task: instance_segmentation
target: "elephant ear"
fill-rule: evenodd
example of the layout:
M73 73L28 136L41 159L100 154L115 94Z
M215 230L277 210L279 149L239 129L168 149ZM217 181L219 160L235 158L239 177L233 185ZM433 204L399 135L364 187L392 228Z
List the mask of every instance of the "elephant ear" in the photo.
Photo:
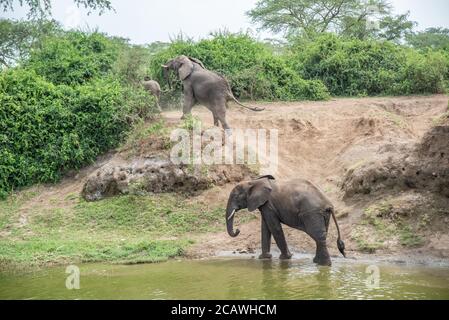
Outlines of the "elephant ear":
M185 80L191 74L193 70L193 65L192 61L188 58L184 56L180 58L180 61L181 65L178 70L178 74L181 80Z
M201 60L191 57L188 58L193 62L197 63L198 64L204 69L206 69L204 65Z
M257 180L250 183L250 187L248 193L247 206L248 204L248 211L252 212L264 205L269 199L272 189L268 179L264 179L262 180Z

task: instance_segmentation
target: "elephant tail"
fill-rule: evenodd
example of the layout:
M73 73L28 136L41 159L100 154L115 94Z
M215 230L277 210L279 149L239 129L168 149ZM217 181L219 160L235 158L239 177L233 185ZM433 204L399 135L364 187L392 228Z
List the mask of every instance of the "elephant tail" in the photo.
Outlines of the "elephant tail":
M252 111L259 112L265 110L265 108L254 107L250 107L243 104L235 98L233 94L231 92L229 95L229 100L231 100L233 101L240 106L247 109Z
M224 81L228 90L227 102L228 101L233 101L240 106L244 108L252 111L259 112L265 110L265 108L253 107L246 106L236 99L232 92L232 90L228 80L227 81L226 77L220 74L218 74Z
M331 212L331 213L337 229L338 234L337 245L338 248L341 253L344 257L346 257L345 250L345 245L341 238L341 235L339 226L335 215L335 210L332 208L327 209Z

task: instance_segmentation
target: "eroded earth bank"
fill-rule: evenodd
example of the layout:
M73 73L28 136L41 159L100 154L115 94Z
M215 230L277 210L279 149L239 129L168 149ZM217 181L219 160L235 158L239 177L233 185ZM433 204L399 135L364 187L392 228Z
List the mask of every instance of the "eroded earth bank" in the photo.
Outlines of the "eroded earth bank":
M442 95L427 97L372 98L356 99L337 99L325 102L257 104L266 108L265 112L253 113L233 108L229 113L232 123L238 128L273 128L279 130L279 168L276 178L280 180L298 177L309 179L319 185L335 204L343 234L348 249L354 257L362 253L417 258L427 256L449 258L449 137L448 98ZM229 238L225 232L201 236L188 253L193 256L215 255L219 251L252 253L260 247L260 222L256 214L256 219L239 227L242 234L236 239ZM313 252L315 245L307 235L285 227L289 245L296 252ZM196 201L215 202L225 202L232 185L204 192ZM328 242L332 254L337 255L335 227L332 223ZM206 109L198 109L194 112L204 123L211 124L211 117ZM179 112L170 112L163 115L170 121L176 121Z

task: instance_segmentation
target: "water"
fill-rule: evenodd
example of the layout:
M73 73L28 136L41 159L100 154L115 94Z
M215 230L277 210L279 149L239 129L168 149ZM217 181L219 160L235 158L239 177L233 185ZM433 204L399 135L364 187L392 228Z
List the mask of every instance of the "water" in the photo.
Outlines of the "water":
M194 299L272 299L276 300L283 299L449 299L449 268L378 264L379 272L379 281L377 289L372 274L366 272L368 264L345 260L334 261L333 267L317 267L308 258L282 262L278 260L268 261L261 261L253 259L221 259L198 261L180 260L157 264L126 266L122 265L92 264L80 265L80 290L67 290L65 267L56 267L25 274L0 274L0 299Z

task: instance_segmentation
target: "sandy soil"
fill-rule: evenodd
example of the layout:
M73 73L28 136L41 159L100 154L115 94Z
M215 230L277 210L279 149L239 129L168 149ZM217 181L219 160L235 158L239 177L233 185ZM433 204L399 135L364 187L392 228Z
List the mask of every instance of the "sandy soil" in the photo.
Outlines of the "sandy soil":
M279 130L279 169L275 176L279 181L297 177L306 178L319 185L335 204L341 227L348 251L353 255L357 255L355 245L349 237L353 224L358 221L367 204L366 200L343 201L343 197L340 187L341 180L347 170L364 162L374 160L394 154L400 145L417 143L440 115L448 110L448 97L444 95L426 96L334 99L326 102L266 103L257 103L257 107L266 107L265 111L256 113L233 106L228 110L228 121L233 128L262 128ZM197 237L197 244L187 253L193 257L201 257L228 252L252 253L260 247L260 225L259 217L243 226L236 222L242 234L236 239L230 238L225 232ZM286 228L285 231L291 250L299 252L314 252L315 244L303 233ZM217 202L225 203L228 195L233 186L228 186L207 191L192 201ZM198 106L193 109L193 114L201 119L204 126L213 126L212 115L206 108ZM410 250L393 248L383 253L420 254L429 250L429 246L420 249ZM329 244L331 254L337 255L335 226L331 224ZM443 246L437 238L429 241L439 243L439 250L431 253L440 256L449 256L449 243ZM170 124L178 122L181 115L180 111L164 112L164 116Z

